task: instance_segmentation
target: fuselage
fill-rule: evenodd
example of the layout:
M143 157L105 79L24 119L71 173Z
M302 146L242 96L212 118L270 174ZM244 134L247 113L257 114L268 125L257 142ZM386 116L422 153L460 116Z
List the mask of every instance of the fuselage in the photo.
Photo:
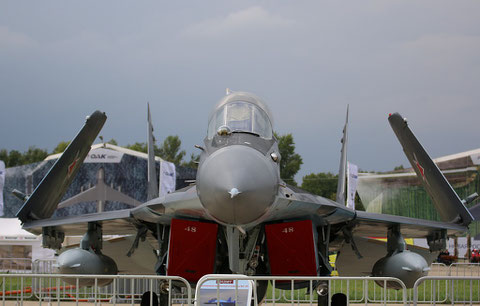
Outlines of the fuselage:
M204 145L197 174L197 192L202 204L210 216L219 223L232 226L253 225L260 222L271 207L277 195L280 182L279 167L280 157L277 142L273 135L271 116L265 104L253 94L240 92L229 94L221 100L210 117L207 136L204 141Z

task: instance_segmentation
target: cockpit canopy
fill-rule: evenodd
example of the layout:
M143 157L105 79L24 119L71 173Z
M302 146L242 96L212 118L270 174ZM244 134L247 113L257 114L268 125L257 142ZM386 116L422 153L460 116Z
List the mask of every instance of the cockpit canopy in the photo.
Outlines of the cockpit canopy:
M272 124L270 118L268 109L264 103L259 98L252 94L241 92L237 92L226 96L225 98L221 100L210 117L207 138L212 139L217 132L221 130L230 133L241 132L254 134L265 139L271 139L273 136Z

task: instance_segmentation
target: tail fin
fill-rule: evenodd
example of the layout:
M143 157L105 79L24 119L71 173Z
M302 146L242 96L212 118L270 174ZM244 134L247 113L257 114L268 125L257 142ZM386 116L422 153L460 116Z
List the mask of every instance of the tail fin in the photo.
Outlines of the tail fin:
M405 153L417 175L421 180L423 185L430 196L443 221L460 224L467 226L474 219L471 213L465 206L439 169L418 141L408 126L407 121L399 113L389 115L388 119L391 126L403 148Z
M40 183L18 212L16 216L24 223L28 221L50 218L67 189L74 178L85 158L90 150L91 146L104 124L107 118L104 112L96 111L88 116L85 124L77 135Z
M159 196L159 190L156 171L155 157L154 148L154 144L155 140L153 134L153 128L151 120L150 109L149 104L147 104L148 112L147 118L148 122L148 141L147 145L148 151L148 164L147 168L148 174L147 199L148 201Z
M348 135L347 131L348 127L348 122L349 106L347 106L346 120L343 131L343 136L341 140L342 144L340 163L339 170L337 190L336 197L336 202L345 205L346 183L347 156L347 149Z

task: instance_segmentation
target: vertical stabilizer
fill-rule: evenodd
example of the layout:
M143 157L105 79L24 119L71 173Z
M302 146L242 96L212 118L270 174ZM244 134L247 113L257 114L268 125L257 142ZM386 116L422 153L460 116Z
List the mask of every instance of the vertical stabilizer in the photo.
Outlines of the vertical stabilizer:
M347 147L348 137L347 133L348 125L348 121L349 107L347 104L347 109L345 125L343 131L343 136L341 140L342 146L341 150L341 154L339 170L337 190L336 198L336 202L343 204L345 204L346 177L347 159Z
M23 223L31 221L50 218L53 214L58 204L63 197L91 148L93 142L102 128L107 118L104 112L96 111L87 117L85 124L77 135L52 167L20 209L16 215Z
M147 201L158 197L158 184L157 179L156 168L154 148L154 144L155 140L153 136L153 128L151 120L150 109L148 102L147 104L147 108L148 116L147 114L148 126L148 141L147 145L148 155L148 168L147 166L148 174Z
M467 209L443 174L427 153L408 126L407 120L397 113L389 114L389 122L415 172L422 183L425 189L430 196L432 201L443 221L461 224L467 227L474 218L468 209ZM465 199L465 204L469 201Z

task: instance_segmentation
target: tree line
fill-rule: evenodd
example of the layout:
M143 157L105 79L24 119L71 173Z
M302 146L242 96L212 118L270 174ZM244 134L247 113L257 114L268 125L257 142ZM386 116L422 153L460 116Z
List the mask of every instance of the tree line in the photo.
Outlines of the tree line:
M291 185L298 186L294 178L300 169L303 162L302 158L299 154L295 152L295 143L292 134L279 135L275 132L275 136L278 140L279 152L281 156L280 165L280 177L287 183ZM32 163L42 161L50 154L62 153L68 146L70 142L61 141L49 154L47 150L37 148L32 146L26 151L22 153L16 150L8 151L4 149L0 150L0 159L5 162L6 167L13 167ZM160 157L165 160L184 167L197 168L199 156L193 153L190 155L189 160L185 160L186 152L181 149L181 140L177 135L165 137L165 139L160 146L154 145L154 149L155 155ZM301 188L316 195L335 200L337 186L338 176L329 172L327 173L320 172L305 175L302 180ZM147 142L136 142L125 146L126 148L137 151L147 153ZM112 139L106 142L118 146L116 139Z

